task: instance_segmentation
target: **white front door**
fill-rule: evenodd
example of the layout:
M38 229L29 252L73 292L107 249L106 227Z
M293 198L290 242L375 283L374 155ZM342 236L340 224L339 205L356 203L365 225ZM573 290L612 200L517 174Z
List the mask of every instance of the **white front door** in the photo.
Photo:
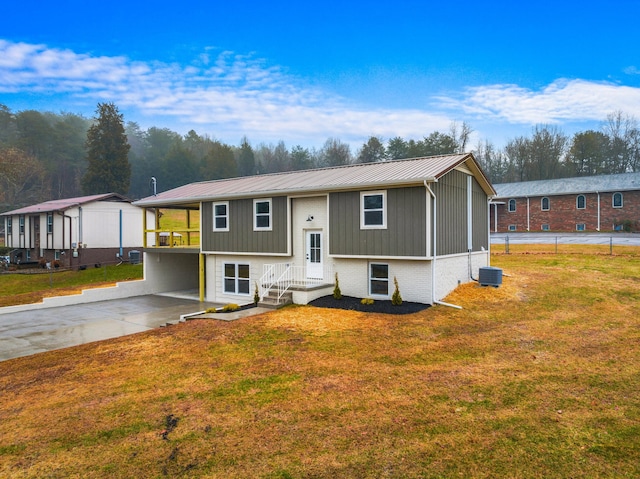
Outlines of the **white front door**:
M322 231L306 231L306 277L309 279L323 279L323 263L322 259L323 255L322 250Z

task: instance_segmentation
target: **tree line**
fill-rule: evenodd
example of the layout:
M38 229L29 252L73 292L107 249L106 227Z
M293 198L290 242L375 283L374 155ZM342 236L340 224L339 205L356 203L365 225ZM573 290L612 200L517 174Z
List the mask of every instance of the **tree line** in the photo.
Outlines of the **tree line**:
M126 122L113 103L98 104L95 118L89 119L79 114L42 112L31 110L15 112L0 103L0 211L47 200L116 191L134 199L152 195L151 178L155 178L159 192L192 182L269 173L473 151L492 183L512 182L617 173L640 170L640 132L636 118L621 112L610 113L599 131L590 130L577 133L570 139L556 126L536 125L529 136L521 136L508 141L503 149L496 148L489 140L480 140L475 146L469 144L473 131L470 124L453 122L447 132L435 131L419 139L369 137L356 152L338 138L328 138L320 148L309 148L298 145L288 147L285 142L252 144L245 136L238 145L230 145L191 129L185 136L166 128L152 127L144 130L135 122Z

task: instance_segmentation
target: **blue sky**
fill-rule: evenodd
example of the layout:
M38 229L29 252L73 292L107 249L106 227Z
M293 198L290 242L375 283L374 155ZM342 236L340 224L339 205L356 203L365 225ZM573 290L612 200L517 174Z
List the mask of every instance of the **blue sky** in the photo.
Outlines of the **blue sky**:
M370 135L419 139L435 131L447 132L453 122L467 122L474 130L474 140L487 139L499 147L516 136L529 135L536 124L553 124L569 135L588 129L598 129L608 114L619 110L640 120L640 5L639 0L506 2L439 2L398 0L393 2L188 1L125 1L96 2L61 0L54 2L5 2L0 37L0 101L14 111L30 109L77 113L92 117L98 102L111 101L117 105L127 121L135 121L144 129L155 125L183 133L191 129L236 146L245 134L253 145L283 140L288 146L320 147L330 136L359 147Z

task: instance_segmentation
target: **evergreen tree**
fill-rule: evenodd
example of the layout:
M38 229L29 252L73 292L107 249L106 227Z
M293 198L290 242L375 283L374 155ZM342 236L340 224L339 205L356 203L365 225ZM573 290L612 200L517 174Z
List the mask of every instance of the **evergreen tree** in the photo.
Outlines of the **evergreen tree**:
M246 136L242 138L238 160L238 174L241 176L250 176L256 174L256 165L254 152Z
M126 194L129 188L131 173L131 167L128 160L128 154L130 147L127 140L123 123L123 117L113 103L99 103L96 112L99 116L88 130L86 143L87 151L88 168L83 180L83 190L85 194L95 194L112 192Z

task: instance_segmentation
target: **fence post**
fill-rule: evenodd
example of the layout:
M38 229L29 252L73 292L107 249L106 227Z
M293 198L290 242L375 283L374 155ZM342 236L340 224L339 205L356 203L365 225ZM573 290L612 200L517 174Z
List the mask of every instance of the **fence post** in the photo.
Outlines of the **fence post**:
M613 237L610 237L610 255L613 255Z
M555 254L558 254L558 236L556 236L555 239Z
M505 253L508 254L510 253L509 248L509 237L507 234L505 237Z

